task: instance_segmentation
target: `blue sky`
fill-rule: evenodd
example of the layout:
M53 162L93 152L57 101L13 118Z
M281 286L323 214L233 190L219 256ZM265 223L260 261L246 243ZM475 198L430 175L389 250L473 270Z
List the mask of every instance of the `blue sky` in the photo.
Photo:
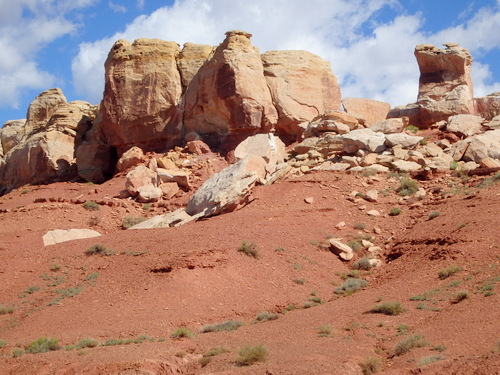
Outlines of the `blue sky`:
M23 0L0 0L0 126L9 119L25 118L28 105L40 92L53 87L61 87L68 100L86 100L96 105L101 100L104 83L104 62L111 46L118 39L157 38L179 42L181 46L187 42L216 45L223 41L225 30L241 29L253 34L252 43L262 51L281 49L303 49L317 54L331 62L333 72L339 80L343 97L350 96L384 100L396 106L416 101L419 72L413 53L416 44L431 43L441 47L442 43L456 42L469 49L474 59L472 70L475 96L482 96L500 90L500 0L307 0Z

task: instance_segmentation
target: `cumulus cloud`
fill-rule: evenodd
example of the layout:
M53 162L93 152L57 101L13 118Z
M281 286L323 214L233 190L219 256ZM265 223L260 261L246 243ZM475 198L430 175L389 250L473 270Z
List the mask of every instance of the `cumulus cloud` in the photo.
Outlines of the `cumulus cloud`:
M0 49L3 53L0 57L0 107L18 107L21 93L24 89L45 89L52 86L57 79L52 74L39 68L36 63L36 55L44 46L60 37L76 30L76 25L64 17L66 13L92 4L96 0L61 0L57 2L44 0L18 0L14 2L9 0L0 0Z
M127 8L126 7L119 4L114 3L111 1L109 1L108 4L112 11L116 13L125 13L127 12Z

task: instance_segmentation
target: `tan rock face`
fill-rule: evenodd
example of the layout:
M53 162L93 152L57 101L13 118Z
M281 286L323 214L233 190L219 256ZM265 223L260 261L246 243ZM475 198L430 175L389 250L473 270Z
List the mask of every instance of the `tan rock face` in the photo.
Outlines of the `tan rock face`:
M500 92L496 92L491 94L484 97L476 98L474 100L475 114L480 116L487 120L490 120L499 115L500 115Z
M209 45L205 45L190 43L186 43L177 58L177 65L180 73L183 89L185 90L204 63L211 57L215 48Z
M386 119L391 107L389 103L374 100L358 98L342 98L342 104L346 112L352 116L366 120L364 125L369 126L378 121L382 121Z
M277 112L273 105L271 96L264 77L262 61L258 49L252 46L250 40L251 35L241 31L226 32L226 39L216 50L213 57L203 65L187 89L185 97L184 122L184 133L195 132L199 134L218 134L229 135L237 133L246 133L263 132L274 127L277 121Z
M7 121L0 130L0 139L1 147L3 151L3 155L7 154L10 150L16 146L21 140L24 132L23 127L27 121L24 119L21 120L15 120Z
M181 79L177 66L176 58L180 51L179 46L174 42L168 42L156 39L139 39L132 43L122 40L117 41L111 50L105 64L105 90L99 114L95 126L98 127L104 138L100 140L118 149L119 154L134 145L142 146L148 149L165 148L172 144L179 132L177 127L180 121L177 106L180 101L182 93Z
M448 116L459 114L474 114L473 89L470 73L472 61L469 51L455 44L447 44L447 49L439 49L432 45L425 44L416 46L415 54L420 70L419 92L417 101L420 107L420 114L423 125L428 125L443 120L447 120Z
M34 130L45 127L48 121L60 106L58 105L64 104L67 102L66 98L60 88L53 88L40 93L30 105L28 109L26 123L23 130L23 135L26 136L30 134Z
M273 101L279 114L279 118L276 128L279 134L290 135L296 138L302 134L303 129L297 126L302 122L311 120L318 116L331 111L338 111L340 107L341 94L337 79L332 73L330 63L315 55L305 51L269 51L261 56L264 66L264 72L267 83L271 91Z

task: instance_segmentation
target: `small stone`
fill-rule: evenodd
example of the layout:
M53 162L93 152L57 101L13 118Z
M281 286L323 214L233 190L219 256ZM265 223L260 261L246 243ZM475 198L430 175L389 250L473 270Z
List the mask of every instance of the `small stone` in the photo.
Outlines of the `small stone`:
M308 197L304 199L305 202L309 204L315 203L314 202L314 198L312 197Z
M370 217L371 216L377 217L381 215L379 211L375 210L369 210L371 211L367 211L367 213Z
M364 197L367 201L372 202L376 202L378 199L378 194L377 190L370 190L368 191L367 191Z
M305 165L301 165L300 167L300 171L303 173L305 173L309 171L310 170L309 166Z
M335 225L335 228L339 230L344 229L346 227L346 223L343 221L339 222L339 223Z
M362 241L361 239L361 243L363 247L367 249L373 246L373 243L369 241L363 239Z

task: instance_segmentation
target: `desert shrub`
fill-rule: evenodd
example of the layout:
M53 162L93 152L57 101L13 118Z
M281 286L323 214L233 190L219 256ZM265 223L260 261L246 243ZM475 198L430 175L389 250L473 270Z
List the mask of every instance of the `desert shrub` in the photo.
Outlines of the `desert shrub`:
M85 203L84 201L83 208L90 210L95 211L100 209L100 205L96 203L93 201L86 201Z
M257 362L263 362L267 359L268 355L268 351L266 347L262 345L253 346L248 345L239 349L239 356L236 360L236 364L239 366L249 366Z
M445 279L462 270L463 268L455 264L454 264L442 269L438 272L439 279Z
M4 305L0 305L0 315L8 314L12 314L14 310L14 307L12 306Z
M2 348L6 346L7 345L7 341L2 339L0 339L0 348Z
M14 358L16 358L22 356L24 353L25 352L21 349L17 348L15 348L12 353Z
M396 190L401 196L406 196L415 194L418 190L419 187L417 182L414 180L406 178L402 178L404 179L401 179L400 183Z
M450 170L456 170L459 164L458 161L454 160L450 163Z
M355 224L354 228L357 229L362 230L366 229L366 225L364 223L360 222L359 222Z
M422 357L418 364L418 366L424 366L437 361L443 360L445 358L441 355L432 355L430 356Z
M367 285L367 281L363 279L353 278L348 278L342 285L342 286L336 288L335 291L336 294L342 294L349 295L358 291L362 289Z
M60 265L57 263L53 263L50 268L51 271L56 272L60 270L61 269L61 265Z
M93 348L99 345L99 343L97 340L89 338L85 338L81 340L75 345L75 349L92 348Z
M357 270L359 269L364 270L369 270L372 268L372 264L370 262L368 258L364 257L360 259L353 264L353 268Z
M24 292L27 294L32 294L40 290L40 287L36 286L31 286L27 288Z
M347 242L347 244L353 251L357 251L361 249L362 248L362 244L361 244L360 240L351 240Z
M318 334L321 337L328 337L333 331L332 327L329 325L322 325L318 327L317 326Z
M257 246L254 242L251 242L250 244L245 241L244 240L238 249L238 251L243 253L248 256L255 258L259 258L259 250Z
M100 244L95 244L91 246L86 250L85 251L85 255L89 256L94 255L110 256L115 254L116 253L114 250L106 248L104 245Z
M468 298L468 291L464 290L463 290L455 293L450 299L451 303L456 304Z
M381 370L382 366L382 362L380 358L375 356L371 356L373 357L365 357L365 358L359 365L361 368L363 375L369 375L377 373Z
M419 129L419 128L413 125L408 125L406 128L406 130L412 133L417 133Z
M294 279L293 282L299 285L304 285L306 281L306 279L305 278L302 278L298 279Z
M393 207L390 212L389 215L392 216L397 216L401 214L402 212L402 210L398 207Z
M424 337L420 335L416 335L405 338L398 343L397 343L394 349L394 354L395 356L399 356L407 353L413 349L423 347L428 345L428 342L424 340Z
M192 331L185 327L180 327L173 333L172 333L171 337L175 339L186 338L190 338L194 337L195 334Z
M57 339L52 338L42 337L37 340L32 342L26 347L25 352L31 354L42 353L50 351L54 351L60 349L60 346Z
M440 211L436 210L434 210L430 212L428 216L429 220L431 220L439 216L440 215Z
M239 321L233 321L229 320L219 324L205 325L202 328L200 332L203 333L216 332L225 331L236 330L243 325L243 323Z
M135 217L127 216L123 219L122 223L122 227L123 229L127 229L146 220L146 218L144 217Z
M255 324L256 323L274 320L278 319L278 314L272 312L262 311L264 312L259 312L255 318L255 319L251 322Z
M379 313L387 315L398 315L405 311L404 307L402 306L400 302L384 302L375 306L371 311L371 312L375 313Z

